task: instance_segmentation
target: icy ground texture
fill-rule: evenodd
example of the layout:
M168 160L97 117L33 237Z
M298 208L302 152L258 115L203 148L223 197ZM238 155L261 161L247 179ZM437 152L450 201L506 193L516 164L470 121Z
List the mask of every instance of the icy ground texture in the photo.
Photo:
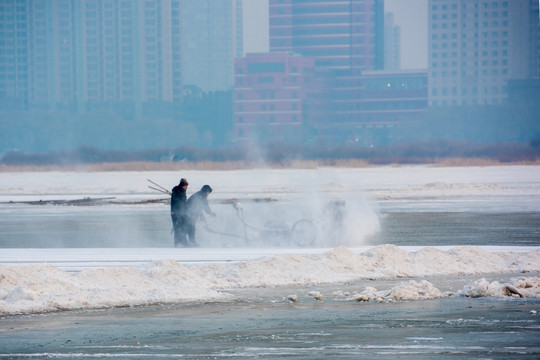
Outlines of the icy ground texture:
M57 172L35 173L0 173L0 201L21 201L108 196L114 196L119 200L161 197L165 195L148 188L150 179L169 189L178 184L180 176L188 178L190 183L188 194L195 192L204 184L210 184L214 190L210 199L257 198L287 199L292 198L313 198L322 194L329 197L348 197L352 194L366 194L368 198L381 201L426 198L448 199L457 197L463 200L471 196L515 196L534 197L540 195L540 166L449 167L413 166L395 167L291 169L266 169L222 171L112 172ZM516 203L507 201L506 209ZM539 207L538 203L529 205L535 209ZM522 202L517 208L523 210Z
M344 247L339 247L320 255L280 255L263 260L246 262L184 266L173 260L162 260L134 267L117 267L92 269L73 274L47 264L37 264L22 266L0 266L0 314L34 313L60 310L125 306L192 301L226 301L234 299L227 289L255 287L326 284L340 283L353 280L446 275L501 273L523 273L540 271L540 251L516 252L491 252L479 247L458 247L445 251L427 247L414 252L409 252L392 245L380 245L359 255ZM351 300L365 301L416 300L448 296L426 281L411 280L389 290L378 291L368 287L363 293L352 296ZM540 297L540 278L518 278L510 284L489 283L481 279L465 287L457 293L466 296L515 296Z

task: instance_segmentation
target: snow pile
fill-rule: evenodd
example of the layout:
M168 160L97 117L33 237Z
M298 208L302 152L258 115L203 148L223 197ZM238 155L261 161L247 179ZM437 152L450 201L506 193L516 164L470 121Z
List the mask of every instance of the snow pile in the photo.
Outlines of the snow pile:
M445 275L519 272L540 271L540 251L522 252L492 252L476 247L460 247L445 251L429 248L425 248L415 252L409 252L392 245L382 245L358 254L344 247L339 247L320 255L280 255L266 259L243 262L184 266L173 260L160 260L136 267L118 267L91 269L74 275L47 264L38 264L23 266L0 266L0 314L30 313L70 309L127 306L188 301L215 301L232 299L225 289L252 287L330 284L357 280ZM412 280L382 293L371 287L355 297L359 301L413 300L436 298L442 296L439 290L427 281L416 282ZM510 284L489 283L484 280L477 281L462 291L465 296L498 296L509 292L526 296L539 296L540 280L534 278Z
M457 291L455 295L475 298L480 297L540 297L540 278L536 277L528 277L526 278L513 279L510 283L501 283L497 281L490 282L484 278L475 281L467 285L461 290ZM452 294L453 293L444 294L431 283L425 280L418 282L414 280L410 280L388 290L378 290L373 287L366 287L362 293L351 295L350 300L362 302L386 302L400 300L423 300L439 298Z
M425 280L418 282L414 280L411 280L407 282L403 282L399 285L385 291L377 291L377 289L372 287L367 287L362 293L353 295L352 299L356 301L373 301L380 302L385 301L408 300L423 300L444 297L440 290L435 287L429 282Z
M477 280L470 284L465 286L462 290L458 291L458 295L470 297L504 297L508 296L517 297L540 297L540 278L535 277L514 279L509 283L504 283L502 284L497 281L489 282L484 278Z

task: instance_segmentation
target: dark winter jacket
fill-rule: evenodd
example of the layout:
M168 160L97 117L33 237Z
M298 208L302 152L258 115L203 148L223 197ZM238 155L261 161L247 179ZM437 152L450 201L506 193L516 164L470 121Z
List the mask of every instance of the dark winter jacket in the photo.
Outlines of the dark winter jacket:
M171 202L171 213L175 214L179 216L182 216L186 214L186 208L187 198L186 191L179 184L172 189Z
M208 192L202 190L193 194L187 201L187 215L192 221L196 221L202 214L204 210L207 214L214 215L210 208L208 204L207 195Z

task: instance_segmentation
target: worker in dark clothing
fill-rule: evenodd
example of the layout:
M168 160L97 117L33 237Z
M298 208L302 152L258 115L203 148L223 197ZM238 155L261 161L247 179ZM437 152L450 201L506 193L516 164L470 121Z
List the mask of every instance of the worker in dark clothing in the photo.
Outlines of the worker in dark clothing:
M174 243L175 247L184 247L188 245L187 236L187 212L186 214L187 206L187 197L186 192L188 187L188 183L186 179L182 178L179 184L172 189L171 202L171 216L174 232Z
M208 185L204 185L201 190L193 194L187 201L187 221L188 223L187 228L188 240L189 246L199 246L196 242L195 236L196 228L196 221L203 215L203 211L212 216L216 216L211 210L208 204L208 195L212 192L212 188Z

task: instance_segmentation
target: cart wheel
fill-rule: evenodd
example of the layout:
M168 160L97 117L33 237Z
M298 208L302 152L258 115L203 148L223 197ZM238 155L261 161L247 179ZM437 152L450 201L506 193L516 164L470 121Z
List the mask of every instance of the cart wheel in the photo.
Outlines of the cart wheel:
M313 245L317 236L317 229L310 220L303 219L298 221L293 225L292 230L292 241L297 245L303 247Z

